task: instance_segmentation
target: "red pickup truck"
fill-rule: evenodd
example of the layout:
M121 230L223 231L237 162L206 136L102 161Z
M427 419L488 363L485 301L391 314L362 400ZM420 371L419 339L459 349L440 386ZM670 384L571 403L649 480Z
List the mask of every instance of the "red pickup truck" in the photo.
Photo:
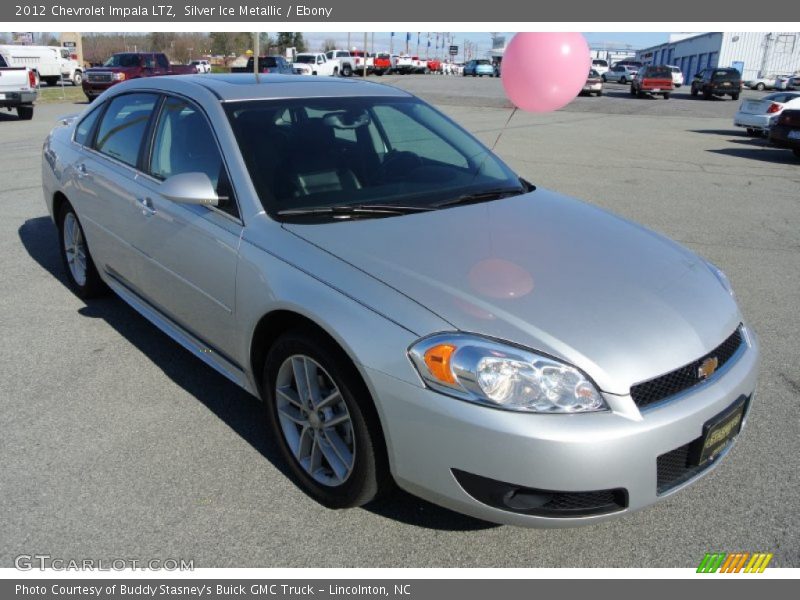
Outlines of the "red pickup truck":
M664 99L669 99L671 93L674 89L672 74L670 67L662 65L648 65L639 69L631 83L630 90L631 95L636 95L639 97L644 97L648 95L662 95Z
M191 65L171 65L166 55L162 53L146 52L126 52L112 55L101 67L94 67L86 70L83 77L82 86L84 93L90 102L111 86L126 80L145 77L169 75L190 74L196 73L196 68Z

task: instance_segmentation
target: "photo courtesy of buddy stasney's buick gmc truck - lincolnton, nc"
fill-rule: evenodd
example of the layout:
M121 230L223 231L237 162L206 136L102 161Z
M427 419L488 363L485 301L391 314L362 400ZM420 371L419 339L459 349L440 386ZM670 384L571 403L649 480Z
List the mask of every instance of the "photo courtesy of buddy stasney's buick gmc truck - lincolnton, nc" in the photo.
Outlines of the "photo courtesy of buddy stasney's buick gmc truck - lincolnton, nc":
M58 229L58 245L71 288L83 299L111 290L201 360L266 403L266 425L299 487L326 507L360 507L396 485L430 501L488 521L546 527L581 525L627 514L665 498L720 464L735 442L755 401L759 351L756 337L741 314L728 279L717 267L666 237L591 205L536 186L520 177L464 129L425 102L400 89L354 79L232 74L165 76L124 81L103 93L79 115L62 120L45 139L42 164L44 199Z

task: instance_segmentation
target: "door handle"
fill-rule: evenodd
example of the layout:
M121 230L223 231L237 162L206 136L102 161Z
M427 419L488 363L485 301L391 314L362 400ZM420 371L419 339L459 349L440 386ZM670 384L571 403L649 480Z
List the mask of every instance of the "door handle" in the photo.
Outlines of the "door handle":
M149 217L153 215L157 212L150 197L146 197L144 198L138 198L137 201L141 206L143 216Z

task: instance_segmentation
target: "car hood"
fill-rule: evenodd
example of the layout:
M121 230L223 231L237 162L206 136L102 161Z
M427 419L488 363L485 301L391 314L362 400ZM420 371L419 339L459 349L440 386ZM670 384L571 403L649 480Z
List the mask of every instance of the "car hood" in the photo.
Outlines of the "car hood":
M287 224L283 227L423 305L457 329L502 339L566 360L584 370L607 393L628 394L631 385L688 364L716 347L733 332L741 319L735 302L701 258L662 236L595 207L545 190L506 199L399 217L320 224ZM404 315L392 315L401 322Z

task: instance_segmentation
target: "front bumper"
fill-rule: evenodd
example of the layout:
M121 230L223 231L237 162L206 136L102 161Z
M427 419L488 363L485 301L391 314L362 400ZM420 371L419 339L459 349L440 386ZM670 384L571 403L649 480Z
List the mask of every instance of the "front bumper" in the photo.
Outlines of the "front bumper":
M96 97L114 85L121 82L114 81L108 82L91 82L86 79L84 79L82 83L82 88L86 97Z
M629 397L605 395L611 411L578 415L540 415L515 413L484 407L447 397L428 389L411 385L381 372L367 369L367 377L378 401L393 474L398 484L409 492L446 507L488 521L534 527L564 527L594 523L645 507L675 492L715 467L731 445L704 469L659 495L657 488L657 458L689 444L702 435L704 424L730 407L739 397L749 397L748 413L756 386L759 350L752 332L736 356L715 375L714 380L640 412ZM625 506L614 512L576 517L545 517L496 508L468 494L455 476L463 473L524 488L565 492L624 490Z

